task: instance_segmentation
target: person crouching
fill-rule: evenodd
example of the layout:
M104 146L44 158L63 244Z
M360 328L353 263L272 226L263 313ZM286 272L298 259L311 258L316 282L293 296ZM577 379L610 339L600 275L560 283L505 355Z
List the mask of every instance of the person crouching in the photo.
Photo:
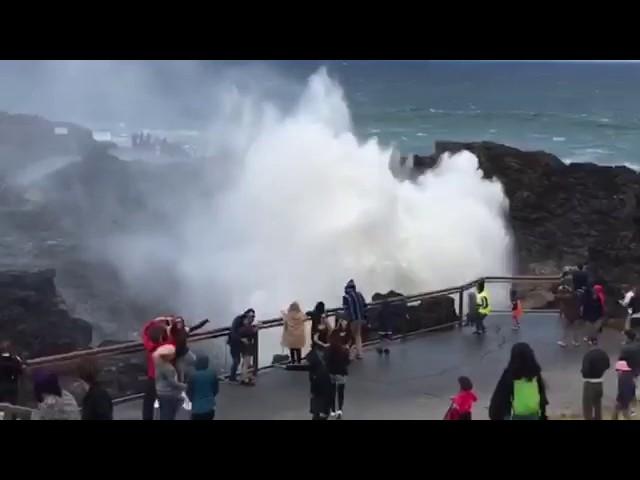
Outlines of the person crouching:
M195 362L195 371L190 374L188 378L186 394L192 404L191 420L213 420L215 417L216 403L216 397L219 391L219 384L217 372L209 366L210 362L209 357L203 354L197 354Z

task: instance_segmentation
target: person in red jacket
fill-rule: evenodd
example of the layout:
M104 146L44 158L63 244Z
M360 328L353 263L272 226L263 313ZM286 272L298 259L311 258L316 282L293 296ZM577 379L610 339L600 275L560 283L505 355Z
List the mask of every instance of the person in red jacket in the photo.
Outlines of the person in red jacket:
M452 402L446 417L447 420L472 420L472 411L473 405L478 399L473 390L473 385L471 381L468 377L462 376L457 379L461 390L456 396L452 398Z
M143 420L153 420L154 414L154 404L157 398L155 383L155 365L152 356L159 346L166 344L173 344L169 334L169 329L176 316L162 316L157 317L150 321L143 327L142 336L142 341L146 352L147 362L147 379L144 393L142 417Z

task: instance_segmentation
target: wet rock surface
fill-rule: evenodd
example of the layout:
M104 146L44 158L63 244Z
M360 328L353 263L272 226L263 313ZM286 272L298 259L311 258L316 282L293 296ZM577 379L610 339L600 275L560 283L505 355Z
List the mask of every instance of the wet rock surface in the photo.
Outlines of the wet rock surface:
M92 339L92 326L85 320L72 316L66 308L64 301L57 291L54 280L56 271L50 270L33 272L9 271L0 271L0 338L10 339L16 348L24 357L29 358L52 355L90 347Z
M609 296L619 298L624 285L640 283L640 174L624 166L601 166L590 163L574 163L567 165L554 155L540 151L528 152L504 145L488 142L460 143L462 142L436 142L434 155L414 158L414 169L419 176L433 167L442 153L466 150L476 155L485 177L499 179L509 200L509 220L515 236L518 270L520 274L539 273L541 265L546 274L559 274L564 266L586 262L594 279L603 283Z

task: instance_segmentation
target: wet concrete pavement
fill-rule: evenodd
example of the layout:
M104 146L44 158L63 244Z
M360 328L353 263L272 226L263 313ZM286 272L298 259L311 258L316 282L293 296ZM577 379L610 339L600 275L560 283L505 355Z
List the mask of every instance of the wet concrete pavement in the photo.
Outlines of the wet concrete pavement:
M561 333L557 314L526 314L519 332L511 331L510 315L494 315L486 320L487 335L481 338L474 336L469 328L447 332L428 334L394 342L390 357L379 357L375 351L368 349L363 360L352 363L346 389L344 419L441 419L449 404L449 398L457 392L457 376L466 375L471 378L480 399L474 410L474 419L486 419L490 396L508 360L511 346L518 341L526 341L532 346L542 367L550 401L549 414L555 416L580 413L582 385L580 370L582 357L587 350L587 346L564 349L555 344ZM309 387L307 373L274 368L261 372L256 387L222 384L218 400L217 419L265 419L276 420L309 419ZM615 361L620 348L621 334L606 329L600 342ZM140 419L141 401L122 404L116 408L116 419ZM613 404L616 386L615 373L610 370L605 376L605 407ZM179 418L187 418L187 413L182 411Z

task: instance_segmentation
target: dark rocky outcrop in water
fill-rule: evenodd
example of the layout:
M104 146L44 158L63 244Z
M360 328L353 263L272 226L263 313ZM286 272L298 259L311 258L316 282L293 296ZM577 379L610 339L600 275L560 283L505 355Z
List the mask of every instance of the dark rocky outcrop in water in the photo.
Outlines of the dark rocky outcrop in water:
M70 315L56 289L54 281L55 273L52 269L38 272L6 271L0 272L0 338L11 340L18 351L27 358L58 354L89 347L92 339L92 327L88 322Z
M388 315L391 319L391 324L395 333L410 333L415 331L444 325L459 321L459 317L456 311L454 299L448 296L438 296L423 300L416 304L409 305L400 302L370 307L367 313L374 337L377 330L380 315ZM404 296L396 291L391 291L386 294L375 293L371 301L376 302ZM443 326L443 330L448 329Z
M509 220L514 232L519 272L523 274L558 274L564 266L587 262L594 278L606 282L610 295L620 295L619 286L640 282L640 174L624 166L601 166L590 163L575 163L567 165L554 155L540 151L526 152L507 146L488 142L466 143L441 141L435 143L435 152L432 156L414 158L414 167L419 174L433 166L442 153L468 150L477 156L485 177L500 179L510 203Z

